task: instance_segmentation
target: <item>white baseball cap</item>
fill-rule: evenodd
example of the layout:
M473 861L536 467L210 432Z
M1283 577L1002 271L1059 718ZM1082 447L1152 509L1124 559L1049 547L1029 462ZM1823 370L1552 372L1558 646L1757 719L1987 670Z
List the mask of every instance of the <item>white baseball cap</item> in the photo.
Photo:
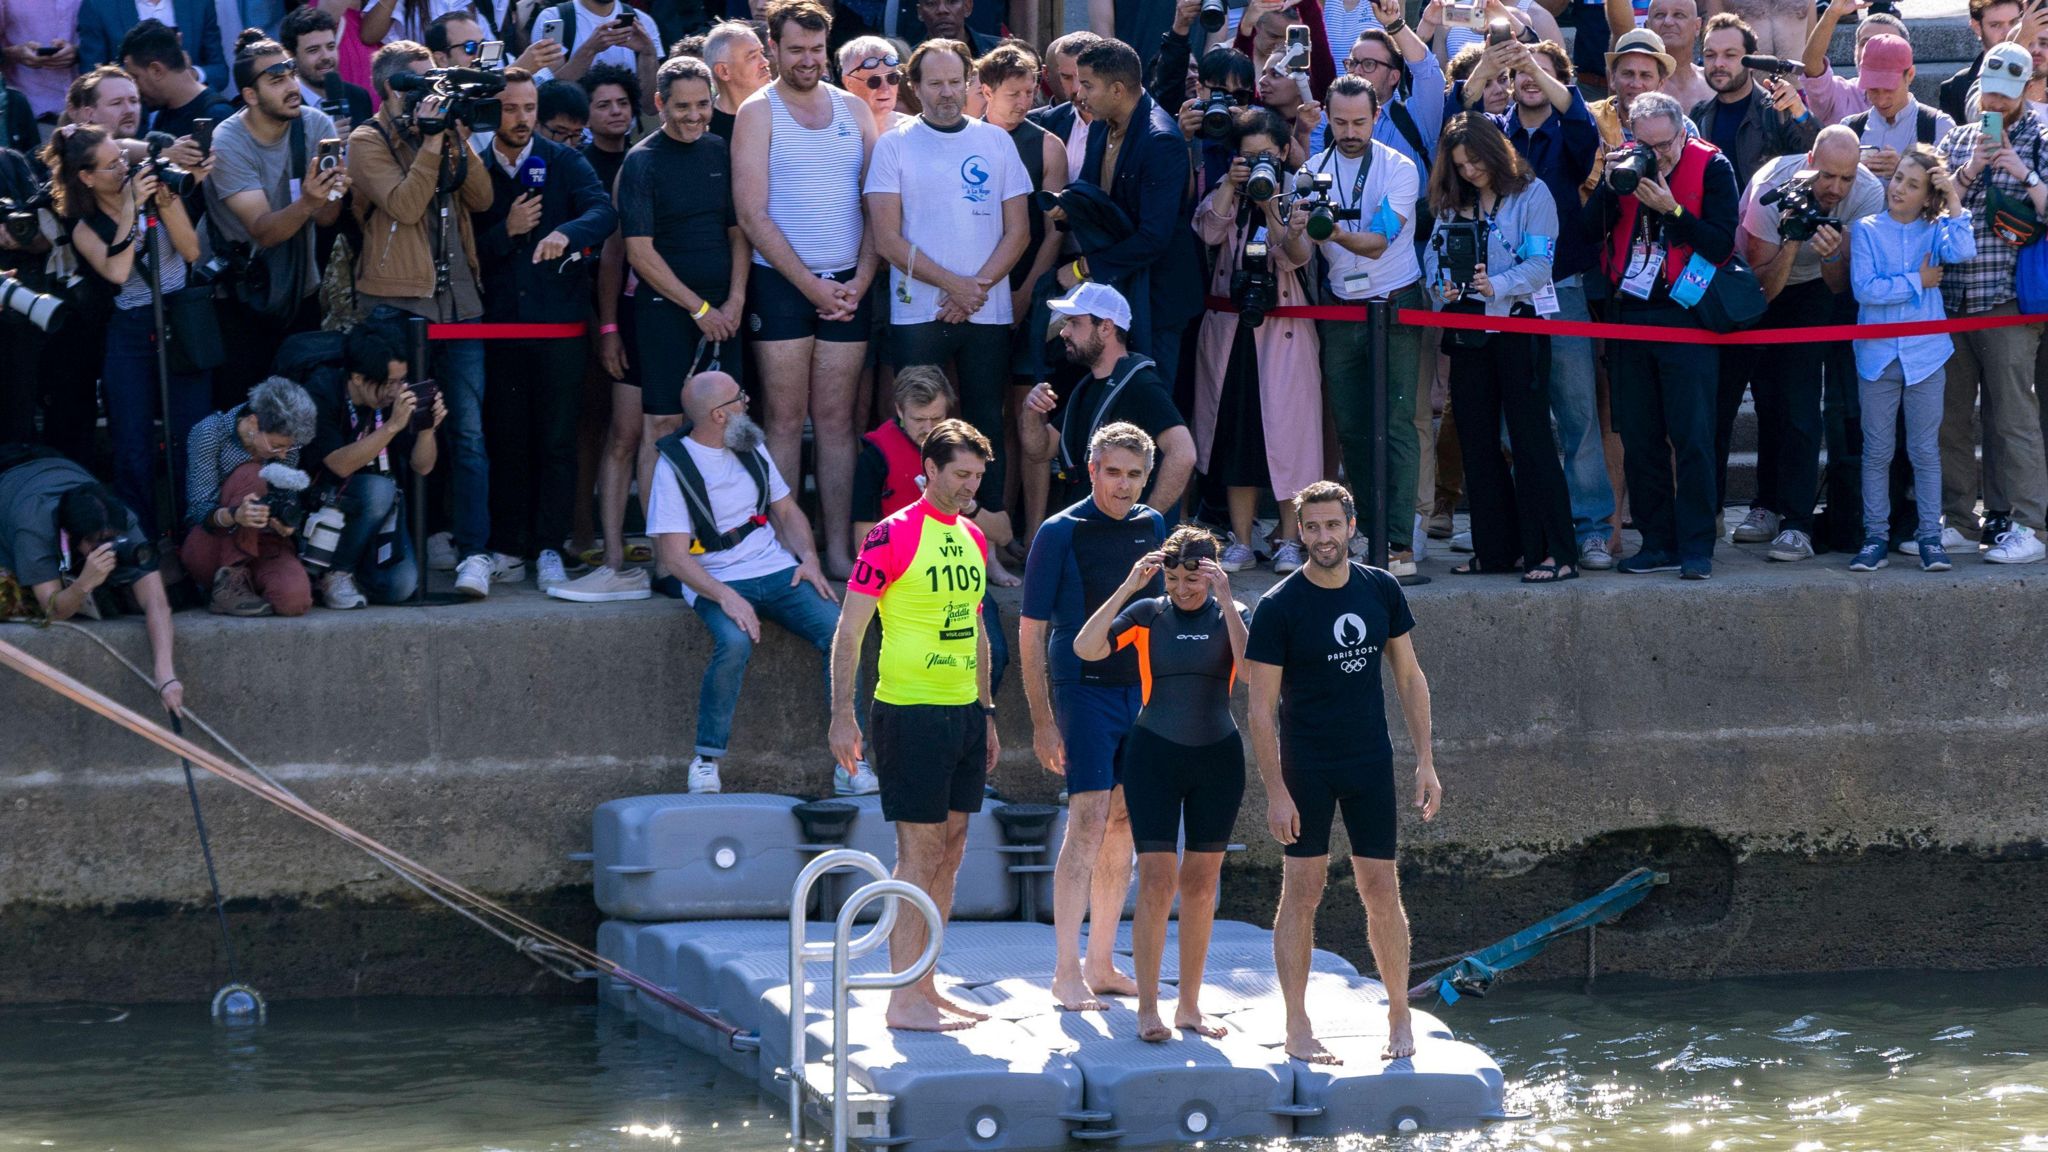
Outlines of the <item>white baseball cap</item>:
M1129 304L1121 293L1108 285L1090 281L1077 284L1065 297L1052 299L1048 305L1052 312L1066 316L1087 315L1115 323L1120 330L1129 331L1131 324L1131 312Z

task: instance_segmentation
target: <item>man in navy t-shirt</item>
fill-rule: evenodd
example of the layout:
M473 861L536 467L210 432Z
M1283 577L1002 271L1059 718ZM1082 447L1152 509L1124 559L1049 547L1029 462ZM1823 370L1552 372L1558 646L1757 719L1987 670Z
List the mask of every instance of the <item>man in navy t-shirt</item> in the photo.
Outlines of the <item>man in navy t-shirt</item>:
M1429 689L1409 636L1414 624L1400 586L1391 573L1350 562L1347 549L1355 521L1355 503L1346 488L1328 481L1312 484L1294 498L1301 538L1310 562L1270 589L1256 609L1245 651L1253 751L1266 786L1269 829L1284 846L1283 884L1275 926L1276 965L1287 1008L1286 1052L1311 1064L1340 1062L1315 1036L1304 1005L1315 915L1325 885L1332 818L1341 809L1351 846L1354 873L1367 916L1371 953L1389 994L1389 1039L1383 1055L1388 1060L1411 1056L1415 1049L1407 999L1409 933L1395 866L1397 798L1381 683L1381 660L1388 660L1416 756L1415 801L1426 821L1434 817L1442 793L1432 762Z
M1112 932L1093 933L1085 971L1079 953L1080 924L1085 914L1097 925L1120 921L1129 881L1133 846L1119 778L1121 750L1142 705L1135 651L1122 651L1100 661L1082 661L1074 652L1073 641L1090 615L1117 591L1136 561L1161 547L1165 533L1160 513L1138 502L1154 463L1155 443L1137 426L1120 422L1098 428L1088 444L1089 496L1048 518L1035 536L1027 559L1019 643L1022 672L1034 727L1034 747L1043 767L1066 778L1069 801L1068 823L1055 871L1056 965L1052 993L1068 1010L1101 1010L1100 995L1136 995L1134 980L1114 968ZM1156 576L1146 594L1158 595L1163 585Z

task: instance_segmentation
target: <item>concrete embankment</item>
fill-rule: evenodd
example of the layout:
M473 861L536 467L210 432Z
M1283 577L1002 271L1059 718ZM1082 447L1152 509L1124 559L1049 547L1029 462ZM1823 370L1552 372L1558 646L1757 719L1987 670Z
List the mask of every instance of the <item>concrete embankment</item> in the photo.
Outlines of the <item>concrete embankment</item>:
M1868 579L1813 564L1779 569L1723 548L1718 579L1703 587L1665 578L1592 577L1556 590L1441 578L1412 592L1421 658L1432 680L1445 810L1429 827L1404 814L1404 878L1419 958L1482 945L1591 893L1640 863L1670 872L1671 884L1598 941L1599 968L1685 977L1889 966L1971 968L2046 963L2048 780L2036 768L2048 724L2048 676L2041 671L2040 575L1968 562L1947 577L1895 570ZM610 797L680 788L707 639L693 612L672 602L576 607L503 591L483 605L236 622L188 612L178 619L180 666L195 710L323 810L558 929L588 941L595 930L587 866L566 858L587 845L590 809ZM175 761L14 675L0 680L0 1001L202 998L225 975L188 807ZM466 922L421 900L364 857L222 782L200 782L243 971L273 996L543 990L562 987ZM830 787L818 656L771 629L748 676L725 787L818 796ZM1253 786L1226 874L1226 912L1253 921L1270 918L1280 865ZM148 692L87 639L63 631L11 627L4 638L141 708ZM1013 799L1048 799L1058 785L1032 762L1024 702L1014 674L1003 689L1001 788ZM1323 910L1325 943L1367 965L1362 918L1341 867ZM1555 976L1582 971L1586 948L1572 940L1532 969ZM144 651L139 623L94 626L132 656Z

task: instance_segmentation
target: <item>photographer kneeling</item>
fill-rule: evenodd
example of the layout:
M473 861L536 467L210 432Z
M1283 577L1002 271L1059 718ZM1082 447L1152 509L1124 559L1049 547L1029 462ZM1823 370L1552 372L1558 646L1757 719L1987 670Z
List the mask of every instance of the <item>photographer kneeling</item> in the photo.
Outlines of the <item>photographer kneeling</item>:
M1198 469L1226 487L1232 536L1219 561L1225 571L1235 572L1255 565L1253 527L1261 490L1270 486L1280 507L1279 542L1272 563L1277 573L1298 569L1306 559L1296 536L1292 497L1324 475L1319 343L1314 320L1264 316L1274 306L1299 306L1308 303L1304 279L1298 273L1314 255L1305 233L1310 211L1282 194L1292 185L1283 162L1289 131L1278 115L1262 107L1234 111L1230 136L1236 155L1227 173L1195 211L1194 229L1205 245L1221 246L1209 295L1231 299L1233 310L1205 312L1199 333L1194 424Z
M1449 384L1471 508L1473 558L1452 574L1498 573L1519 567L1523 583L1549 583L1576 578L1578 553L1562 469L1551 430L1547 354L1539 355L1537 338L1526 334L1453 330L1444 331L1441 344L1450 364ZM1429 181L1428 196L1437 224L1425 257L1425 279L1448 312L1534 318L1536 296L1552 293L1551 273L1557 233L1556 201L1491 119L1482 113L1462 112L1446 124ZM1505 420L1513 465L1511 473L1499 450L1499 429Z
M340 361L321 364L303 374L315 413L315 429L305 451L315 490L322 493L321 510L308 519L301 555L308 568L322 569L318 579L322 602L329 610L402 603L418 591L419 569L411 539L401 485L408 474L423 479L438 464L438 429L447 415L439 390L426 383L407 385L410 366L396 332L367 322L350 330L343 339ZM324 332L298 337L310 347L331 346L337 334ZM280 352L280 372L293 351L290 344Z
M1882 211L1885 198L1883 183L1859 165L1859 141L1853 130L1837 124L1821 130L1808 154L1778 157L1759 170L1745 194L1739 240L1769 302L1760 328L1790 328L1831 323L1839 294L1849 290L1848 222ZM1841 347L1836 343L1802 342L1723 348L1717 418L1717 462L1724 467L1744 382L1749 384L1757 405L1759 491L1736 540L1770 540L1767 559L1797 562L1814 556L1811 537L1819 484L1819 456L1824 430L1822 415L1823 363Z
M10 581L32 595L47 619L55 623L92 610L90 603L99 587L129 587L145 615L152 658L152 676L164 707L174 713L182 710L184 691L174 669L172 612L154 554L132 511L84 468L46 448L0 445L0 593Z
M209 611L232 616L303 615L311 604L310 583L292 539L304 519L297 493L306 487L306 476L296 470L301 445L311 439L315 425L314 404L302 388L286 378L274 376L256 385L243 405L202 418L190 431L186 520L189 530L179 554L190 577L210 592Z
M1689 269L1706 278L1733 254L1739 195L1731 162L1714 145L1685 133L1685 115L1675 99L1658 91L1637 95L1630 109L1635 143L1606 154L1582 218L1589 232L1605 238L1602 270L1616 289L1613 300L1616 322L1641 325L1701 327L1691 307L1702 294L1695 279L1680 280ZM1709 579L1720 525L1714 469L1714 411L1720 349L1713 346L1630 340L1609 341L1612 419L1623 441L1626 479L1632 515L1644 541L1639 551L1616 566L1626 574L1679 570L1683 579Z

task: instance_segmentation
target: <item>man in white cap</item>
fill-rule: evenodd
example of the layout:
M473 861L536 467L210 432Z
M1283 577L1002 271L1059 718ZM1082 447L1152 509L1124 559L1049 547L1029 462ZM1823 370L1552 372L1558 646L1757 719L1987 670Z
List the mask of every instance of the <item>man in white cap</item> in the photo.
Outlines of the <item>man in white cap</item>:
M1084 282L1049 304L1068 360L1086 372L1062 397L1048 381L1037 384L1027 396L1019 433L1021 451L1035 467L1051 461L1055 477L1047 507L1064 507L1088 494L1087 455L1091 434L1102 425L1120 422L1134 424L1151 436L1159 454L1144 501L1172 519L1194 468L1195 447L1183 417L1149 357L1128 351L1131 306L1117 289L1097 282Z
M1987 562L2032 564L2048 556L2039 536L2048 495L2048 475L2034 381L2040 326L2027 325L1954 333L1954 353L1946 365L1945 405L1940 437L1945 546L1962 546L1964 533L1978 526ZM2015 274L2018 251L1997 224L2000 214L2048 218L2048 188L2041 173L2048 168L2048 138L2023 96L2034 70L2028 48L2008 41L1987 51L1978 82L1982 111L2002 117L2001 132L1987 133L1983 122L1963 123L1938 148L1963 193L1963 205L1970 211L1977 253L1970 261L1941 267L1939 282L1949 318L2017 314ZM1972 408L1982 393L1984 515L1979 523L1976 510L1978 466L1970 432Z

